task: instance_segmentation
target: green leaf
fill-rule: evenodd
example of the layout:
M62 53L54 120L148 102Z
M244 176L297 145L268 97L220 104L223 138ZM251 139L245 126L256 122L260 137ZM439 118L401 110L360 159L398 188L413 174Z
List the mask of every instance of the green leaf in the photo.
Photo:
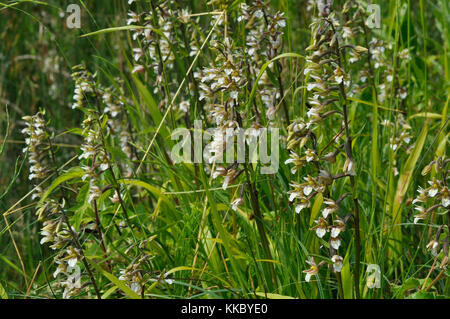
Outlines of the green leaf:
M311 210L310 221L310 226L312 227L320 211L323 201L323 195L320 193L319 192L315 198L313 206Z
M290 296L280 295L281 294L267 293L267 294L263 292L255 292L256 295L264 298L271 299L296 299Z
M343 265L341 272L342 283L343 287L344 298L347 299L351 299L353 295L353 282L352 275L350 269L350 258L351 246L353 245L349 244L351 245L347 248L347 252L344 258Z
M263 74L270 64L282 58L290 58L288 57L295 58L300 58L304 59L305 58L301 55L294 53L285 53L279 55L267 62L262 66L257 78L254 83L254 85L250 94L249 99L247 103L247 108L252 103L256 94L257 86L258 88L258 83Z
M122 179L117 181L119 184L132 185L144 188L151 192L156 198L161 198L166 204L172 208L174 208L174 206L172 202L165 196L161 190L145 182L139 180L131 179Z
M395 292L394 297L403 298L405 297L405 294L407 290L416 289L414 288L419 288L421 285L419 280L415 278L409 278L401 285L392 285L392 290Z
M417 113L409 117L409 119L417 118L418 117L422 118L437 119L441 119L442 117L442 115L441 114L426 112L420 112L422 113Z
M129 288L124 282L120 280L112 274L102 269L98 266L95 266L104 276L120 289L127 295L131 298L134 299L143 299L139 295Z
M433 292L418 291L408 296L408 299L446 299L446 297L442 295L439 295Z
M101 297L103 298L101 299L107 299L111 294L115 292L118 288L117 286L114 286L112 287L105 292Z
M46 190L42 196L39 202L40 206L54 189L61 184L69 180L76 178L82 177L84 174L84 170L80 167L73 167L66 172L62 174L52 182L52 183Z
M0 299L8 299L8 296L5 289L4 288L0 282Z
M166 272L165 275L166 277L176 272L183 271L196 271L200 273L204 273L204 270L199 268L184 266L178 266L180 267L176 267ZM230 284L222 278L211 273L208 273L210 276L222 282L224 285L229 286Z
M149 111L152 118L154 122L156 127L158 127L162 120L162 115L158 108L157 104L152 95L145 85L135 76L132 77L142 98ZM170 134L165 125L162 125L159 132L163 138L166 143L171 147L171 139L169 138Z
M401 208L403 204L405 195L409 187L415 168L417 162L419 158L425 142L428 132L428 123L426 122L418 138L414 148L408 158L403 168L399 179L397 185L397 189L394 200L393 204L392 213L392 217L393 229L391 239L395 241L393 244L394 246L394 251L400 252L401 246L400 248L401 239L401 228L400 224L402 220L402 212ZM390 248L387 256L391 256L392 251Z
M3 153L6 142L8 138L9 131L10 125L10 118L8 108L6 105L6 126L5 133L3 139L2 145L0 147L0 156Z
M124 26L107 28L99 30L89 33L79 36L82 37L87 37L95 35L103 34L108 33L119 31L133 30L138 29L144 29L147 27L132 25L127 25L129 26Z

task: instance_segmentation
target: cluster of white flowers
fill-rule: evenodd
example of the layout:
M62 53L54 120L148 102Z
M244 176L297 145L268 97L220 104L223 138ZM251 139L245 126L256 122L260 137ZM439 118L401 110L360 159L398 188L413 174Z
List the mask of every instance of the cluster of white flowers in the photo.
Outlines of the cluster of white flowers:
M137 42L137 46L133 49L135 65L133 69L133 73L142 73L146 71L146 67L153 69L156 75L155 91L158 91L158 86L163 80L163 72L161 62L162 60L166 69L173 69L175 57L170 46L170 42L174 39L174 28L173 19L179 16L184 16L190 13L183 11L173 10L173 1L168 1L157 6L158 13L155 17L153 11L141 14L137 14L133 11L129 11L128 16L127 25L145 26L141 28L133 29L132 38ZM161 30L163 37L155 31L156 29ZM145 61L148 57L149 61Z
M26 126L21 132L26 135L25 142L26 146L23 150L23 152L28 151L28 159L30 166L30 172L28 178L31 180L43 180L47 177L50 170L47 166L45 162L48 152L49 145L48 144L48 140L49 136L46 129L46 124L42 114L39 112L33 116L28 116L22 117L26 124ZM32 195L32 199L40 198L43 192L42 187L36 184L34 193Z
M60 77L65 74L61 72L61 68L62 58L58 54L56 50L52 49L48 51L48 52L43 59L43 73L48 76L48 80L50 84L49 89L49 96L58 96L58 87L59 89L58 82Z
M391 95L392 88L395 97L404 100L407 98L407 93L406 89L403 85L404 77L400 74L395 75L393 70L391 61L393 54L393 48L391 43L387 44L385 41L378 39L372 39L369 43L369 48L374 69L379 71L380 77L380 83L377 88L378 97L378 102L381 103L385 102L387 98ZM397 55L399 63L406 63L411 59L408 48L401 51ZM361 69L360 81L363 85L369 76L366 69Z
M60 281L57 285L64 288L62 297L66 300L79 294L82 288L81 281L81 273L78 273L75 268L80 258L80 250L72 246L68 246L67 248L61 251L55 258L55 263L57 264L57 268L53 275L55 278L60 272L66 275L65 280Z
M76 95L79 88L79 83L83 83L83 87L90 88L87 92L91 92L93 97L93 104L98 104L98 109L93 106L86 103L88 97L84 95L77 96L78 105L85 105L86 117L82 123L84 141L80 148L81 148L80 160L86 160L92 162L81 166L86 171L82 180L89 180L89 190L88 201L91 202L101 196L102 192L99 186L99 174L109 169L110 161L103 144L103 135L99 120L102 115L97 113L102 110L107 117L107 124L105 132L109 132L114 136L118 136L120 148L131 161L135 159L131 146L131 135L127 128L126 119L122 118L124 104L112 88L105 88L98 84L94 83L95 75L93 75L82 66L76 66L73 75L76 85ZM132 167L126 163L123 166L126 176L131 176L133 173Z
M103 103L105 106L103 109L104 113L108 115L108 129L113 136L118 136L120 148L128 158L131 161L137 160L136 156L133 152L132 146L132 136L128 128L128 122L126 117L120 116L125 113L124 111L124 103L120 100L119 96L124 96L123 92L116 93L112 88L105 88L107 89L100 88L99 91L101 92ZM133 168L129 163L125 162L122 165L125 177L129 177L133 175Z
M428 182L428 187L424 188L419 186L417 196L412 202L418 212L414 217L414 223L418 223L420 220L424 220L428 223L437 227L434 239L426 246L434 257L440 256L441 262L441 268L447 267L449 260L448 248L450 235L449 231L450 207L450 198L448 168L450 160L444 157L439 157L423 168L422 175L426 176L432 172L432 178Z
M95 200L101 196L102 192L99 186L99 173L106 171L109 167L109 161L102 145L100 128L97 119L92 111L82 123L83 133L85 137L84 142L81 147L82 152L79 156L79 160L85 159L88 161L92 161L90 165L83 165L82 167L85 172L81 180L89 180L89 189L88 202Z
M248 5L244 3L241 4L242 13L238 18L238 22L245 21L247 30L246 39L245 53L247 57L246 62L250 71L254 76L259 74L260 69L264 62L273 58L281 52L282 48L283 30L286 25L286 21L282 12L278 12L272 13L266 2L258 0ZM271 121L274 120L276 112L276 103L281 97L279 89L275 87L269 79L268 72L264 72L258 83L258 95L266 109L266 118ZM274 68L276 64L270 64L269 68L271 72L275 72Z
M390 121L386 119L381 122L382 126L389 128L393 131L393 135L390 139L389 148L396 154L403 150L406 154L410 154L415 145L412 141L413 137L411 134L411 127L405 119L403 115L401 113L394 115L394 121ZM394 176L399 175L398 164L396 158L397 156L394 156L393 161L392 169Z
M265 1L255 0L248 4L244 3L239 4L237 12L237 28L243 31L245 41L242 46L234 42L230 34L232 30L228 20L234 16L227 13L227 18L222 14L211 14L209 23L214 29L209 39L208 48L216 59L207 62L208 66L195 71L189 78L189 92L183 97L181 92L180 101L173 108L189 115L193 96L195 96L201 104L199 108L207 117L223 134L216 134L210 149L211 156L208 161L211 165L230 145L222 137L231 133L230 140L239 132L240 127L246 125L246 120L252 118L252 122L248 125L254 128L257 135L261 117L256 103L262 103L267 109L266 115L270 122L275 118L277 100L281 98L280 90L272 84L266 72L259 80L256 94L258 98L252 111L256 114L250 114L242 107L245 103L242 92L256 86L255 82L263 64L281 52L283 32L286 22L281 12L273 13ZM174 67L174 57L170 43L181 38L180 44L191 57L198 53L201 41L204 37L193 24L199 25L199 17L193 18L188 10L173 1L163 1L147 13L137 14L130 10L127 24L145 27L133 29L132 34L136 44L133 50L135 63L133 73L144 73L152 69L156 79L153 84L154 94L160 94L160 110L168 105L172 92L165 92L178 85L176 77L169 76L164 80L164 75ZM214 177L223 177L223 188L232 183L242 172L237 163L228 167L215 166L215 171L211 172ZM164 35L154 32L152 28L162 30ZM222 7L222 2L218 0L218 5ZM211 171L210 167L205 168Z
M80 251L75 244L76 231L73 227L69 227L65 219L64 211L65 202L60 203L53 199L48 199L37 211L38 218L43 224L41 231L42 238L40 242L42 244L49 243L52 249L59 252L52 258L57 267L52 276L56 279L59 274L65 275L57 283L58 286L64 287L63 297L66 298L77 295L80 291L81 287L81 275L77 278L73 278L72 274L76 268L77 264L81 257Z
M75 88L73 97L74 101L72 105L73 109L77 108L81 108L85 106L86 99L89 95L93 93L94 87L94 80L95 76L88 72L80 65L73 67L74 73L73 71L72 76L75 80Z
M193 73L195 77L200 83L200 100L206 100L207 104L207 108L211 108L211 116L215 117L217 125L225 125L230 126L230 122L232 115L225 109L224 105L214 106L213 102L220 93L226 94L228 98L225 104L229 103L230 109L238 102L239 93L246 84L246 79L243 77L241 53L233 49L233 44L231 38L227 37L222 43L216 40L211 42L211 47L221 52L220 61L215 67L204 67L201 71Z
M356 168L351 149L347 140L342 143L343 133L338 134L328 145L334 145L335 150L323 155L318 152L317 141L323 140L323 121L328 117L333 115L338 116L344 115L345 110L340 110L337 106L336 102L342 101L359 90L358 86L350 82L351 77L344 68L344 62L353 63L360 60L362 56L369 51L365 48L348 42L354 39L359 31L357 25L358 13L358 4L351 2L346 2L341 12L332 11L332 1L316 1L318 16L312 20L312 44L306 49L309 54L306 58L304 73L306 80L307 101L306 105L308 109L305 116L294 121L288 128L287 147L291 154L285 164L293 165L291 169L291 174L308 171L303 183L291 182L291 187L289 200L294 204L296 214L309 207L318 194L322 195L325 207L312 228L318 237L322 239L329 233L329 256L335 272L340 272L343 265L343 259L338 252L341 245L341 234L346 230L346 222L338 215L340 200L329 198L334 180L343 177L356 175ZM337 155L345 149L346 159L343 168L343 173L333 176L330 172L330 164L335 163ZM307 282L314 275L318 274L319 266L311 259L311 268L305 271ZM356 13L351 17L347 18L353 8Z
M130 10L128 16L127 25L135 25L139 27L132 30L132 37L134 41L133 55L134 65L132 73L145 73L149 70L152 70L155 76L155 80L152 85L154 94L162 93L160 108L168 107L169 101L169 97L173 96L173 92L165 92L175 86L180 85L176 81L176 77L170 77L164 78L170 71L174 69L175 61L174 48L170 45L180 38L186 40L183 42L184 49L189 52L190 57L194 56L198 51L198 45L197 41L198 33L191 23L190 11L186 8L178 8L178 4L172 0L168 0L160 3L150 11L138 14ZM175 104L172 109L180 111L184 113L188 113L190 108L189 96L185 96L179 104ZM195 83L190 83L190 95L194 95ZM164 82L176 83L174 86ZM180 33L179 30L185 30Z
M412 137L410 133L411 129L411 127L405 120L403 116L404 115L399 114L396 118L396 124L398 128L398 131L396 135L390 138L390 148L394 151L398 150L401 147L411 148L410 144ZM385 124L393 126L393 123L388 122L390 121L386 121L382 123Z
M148 280L144 278L143 273L143 265L149 257L149 255L142 255L141 255L134 259L125 269L121 269L120 272L119 280L124 281L127 286L137 294L140 295L142 294L144 286ZM146 240L139 245L142 246L146 244Z
M256 85L255 81L265 61L272 58L281 51L283 30L286 22L281 12L272 13L266 2L255 0L248 4L242 3L239 7L237 22L241 23L245 37L245 46L241 47L234 43L230 35L229 27L222 16L220 22L212 36L209 49L213 51L217 57L212 66L205 67L198 71L194 72L194 77L199 84L199 99L205 103L204 109L208 111L210 121L214 123L219 130L219 134L215 135L210 152L215 154L208 159L210 163L223 154L225 149L229 148L228 141L234 142L234 136L239 134L241 126L248 125L252 128L247 132L246 141L249 145L259 133L261 116L255 107L253 114L249 114L242 107L245 103L242 99L241 92ZM269 127L274 119L276 111L275 107L277 100L281 97L279 89L272 84L265 72L259 80L256 95L267 110L266 115L269 120ZM235 180L243 172L239 168L239 164L235 163L227 167L217 165L212 173L214 178L223 177L223 185L224 189ZM243 202L240 197L233 202L235 208ZM251 123L246 122L251 118ZM227 134L227 139L222 138ZM269 67L273 70L273 64Z
M52 249L60 252L52 258L57 267L53 275L56 278L59 273L65 274L67 280L58 281L58 284L64 286L63 297L69 297L78 293L79 286L69 277L70 269L75 266L79 257L79 251L74 246L74 237L75 229L69 227L64 218L63 212L65 205L65 200L58 201L48 196L41 204L36 213L39 221L42 222L41 234L42 238L40 244L49 243ZM26 136L25 141L27 146L23 151L28 151L30 168L29 173L29 179L41 183L50 175L51 171L49 167L45 164L48 159L50 150L50 138L43 114L39 112L33 116L25 116L26 126L22 131ZM31 199L40 199L44 193L42 187L37 184Z
M138 263L131 263L127 268L120 270L120 275L118 279L125 282L128 287L132 290L139 295L142 293L143 286L142 281L142 275Z

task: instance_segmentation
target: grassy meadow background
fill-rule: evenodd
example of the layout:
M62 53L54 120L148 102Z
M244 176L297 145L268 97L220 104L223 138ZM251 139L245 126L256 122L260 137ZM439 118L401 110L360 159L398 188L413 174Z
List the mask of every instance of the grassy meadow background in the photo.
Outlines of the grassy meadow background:
M282 45L271 55L239 53L253 27L247 20L241 21L240 1L133 1L130 5L124 0L92 1L0 1L0 298L381 298L449 298L450 282L448 277L449 207L442 204L448 196L448 134L450 13L448 0L372 0L382 9L380 29L348 24L360 32L349 43L367 49L373 39L379 40L380 61L367 59L367 51L361 50L359 62L349 63L349 49L341 61L352 86L352 94L343 95L339 88L329 94L335 99L327 110L337 110L318 123L304 147L320 149L320 158L304 164L294 173L288 160L294 151L303 156L300 145L285 149L298 133L289 124L308 119L312 94L306 86L313 80L304 71L310 54L317 50L313 22L319 15L313 1L273 0L264 8L267 29L277 11L284 12L285 23L273 24L282 31ZM206 105L209 97L200 100L201 84L193 73L225 63L220 49L210 41L220 41L224 34L232 39L230 53L245 82L239 89L235 111L243 126L260 125L280 128L280 169L273 175L260 174L258 165L245 165L223 190L223 177L213 178L211 164L174 164L168 155L174 143L169 137L178 127L192 128L194 120L203 119L204 128L217 126ZM30 180L29 150L24 152L26 117L41 112L48 131L43 152L49 169L42 181ZM350 146L357 172L336 178L311 198L309 205L296 214L297 199L291 200L292 182L303 183L306 176L318 176L319 166L337 177L348 164ZM82 107L73 109L75 81L72 74L76 65L84 65L95 91L110 92L121 107L118 116L107 115L101 98L89 96ZM61 228L71 224L64 245L52 250L48 243L41 244L43 221L35 213L52 200L61 208ZM337 254L325 237L319 238L314 228L326 205L326 197L340 202L334 214L346 222ZM136 40L127 22L129 10L139 14L147 12L157 46L153 57L145 50L137 63L134 50L144 43ZM89 128L101 133L99 147L109 168L84 179L82 173L90 168L92 158L80 158ZM63 274L53 275L59 264L55 260L71 260L58 254L72 248L81 273L81 287L72 289ZM71 2L81 6L81 29L69 29L66 24L66 8ZM334 1L332 6L341 21L346 21L345 1ZM369 265L379 266L379 287L369 288L373 277ZM276 108L273 118L262 95L262 86L271 92L269 102ZM225 89L214 96L214 103L221 103L234 93ZM94 200L90 197L94 175L101 190ZM423 218L414 222L420 203L428 210ZM427 190L427 199L414 202L420 187ZM165 43L170 57L158 59L158 52ZM328 151L335 151L334 162L321 160ZM32 198L35 186L42 182L40 196ZM342 257L341 270L336 271L335 255ZM181 14L198 14L186 22L179 18ZM434 182L439 192L432 197L429 189ZM255 87L264 72L265 83ZM125 151L121 137L129 138ZM263 42L259 51L271 45ZM313 272L306 282L307 269ZM433 240L439 244L433 252ZM164 29L169 20L171 29Z

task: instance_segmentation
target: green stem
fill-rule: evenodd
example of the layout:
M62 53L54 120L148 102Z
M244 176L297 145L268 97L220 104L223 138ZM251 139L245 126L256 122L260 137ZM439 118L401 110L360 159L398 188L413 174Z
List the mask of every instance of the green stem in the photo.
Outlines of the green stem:
M250 192L251 204L256 218L255 218L262 245L265 253L265 258L269 260L273 260L268 240L263 221L263 217L259 205L258 196L255 184L250 181L250 177L247 164L245 162L244 166L247 182L250 188ZM272 263L269 263L269 268L272 275L272 282L275 288L277 287L277 283L275 270Z

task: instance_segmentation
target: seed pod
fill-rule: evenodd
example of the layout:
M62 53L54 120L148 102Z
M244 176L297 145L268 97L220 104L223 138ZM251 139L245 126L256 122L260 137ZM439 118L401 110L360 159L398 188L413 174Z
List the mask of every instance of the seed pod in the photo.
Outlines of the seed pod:
M421 172L422 177L423 176L426 176L431 170L432 166L434 162L431 163L425 166Z
M364 53L368 51L368 49L364 47L360 46L356 45L358 46L355 46L354 48L357 52L361 54L362 53Z

